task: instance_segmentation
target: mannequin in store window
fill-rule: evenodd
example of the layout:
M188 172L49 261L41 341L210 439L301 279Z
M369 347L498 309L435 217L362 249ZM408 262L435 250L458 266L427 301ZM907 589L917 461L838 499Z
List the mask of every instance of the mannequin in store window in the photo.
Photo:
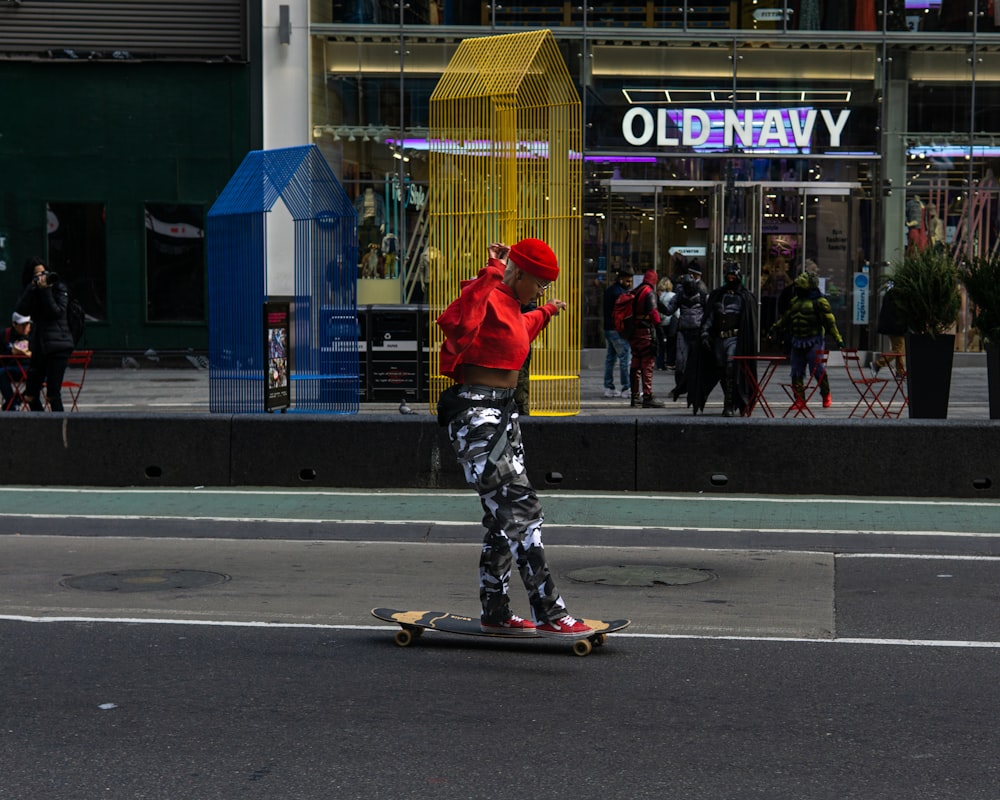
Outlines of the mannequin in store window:
M377 248L381 245L382 229L385 223L385 201L373 186L368 186L355 198L354 205L358 215L359 250L365 251L371 243L375 243Z
M933 204L926 207L927 231L929 243L932 247L941 246L945 245L946 229L943 219L939 217L935 206Z
M381 225L380 232L383 233L380 249L383 263L383 273L385 277L393 278L397 276L397 255L398 247L397 238L393 232L385 233L385 226Z
M906 202L905 208L907 236L907 251L912 252L925 250L929 242L928 231L928 219L926 206L919 195L913 195Z
M361 270L361 277L365 279L373 279L381 277L382 269L382 264L378 246L373 243L368 246L368 250L362 259Z

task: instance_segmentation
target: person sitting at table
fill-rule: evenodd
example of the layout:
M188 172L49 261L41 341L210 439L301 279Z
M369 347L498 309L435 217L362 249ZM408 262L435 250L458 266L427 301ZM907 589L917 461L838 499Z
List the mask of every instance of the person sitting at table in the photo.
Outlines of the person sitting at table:
M31 318L15 311L12 315L12 325L4 329L0 342L0 355L9 356L19 356L26 359L30 357L30 336ZM24 374L21 365L6 360L0 373L0 395L3 399L3 410L16 411L20 409L20 398L15 396L14 385L20 382Z
M786 327L791 334L790 372L796 408L802 409L806 407L804 386L807 365L810 373L818 381L824 409L833 406L828 376L824 365L818 363L818 351L825 349L825 336L830 333L835 339L840 350L845 346L829 302L819 289L819 280L815 274L803 271L794 280L795 291L789 308L770 329L770 338L776 338Z

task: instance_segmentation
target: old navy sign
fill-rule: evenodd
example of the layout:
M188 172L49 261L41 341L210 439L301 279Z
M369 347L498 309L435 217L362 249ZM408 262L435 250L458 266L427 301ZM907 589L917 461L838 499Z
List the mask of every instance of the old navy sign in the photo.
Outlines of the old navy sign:
M826 132L829 148L841 147L841 138L851 114L849 108L834 112L827 109L803 108L759 109L705 109L695 108L675 109L634 107L627 111L622 120L622 133L628 143L635 146L655 145L664 147L679 146L701 151L721 150L737 147L747 150L793 149L799 152L810 152L814 137L820 129Z

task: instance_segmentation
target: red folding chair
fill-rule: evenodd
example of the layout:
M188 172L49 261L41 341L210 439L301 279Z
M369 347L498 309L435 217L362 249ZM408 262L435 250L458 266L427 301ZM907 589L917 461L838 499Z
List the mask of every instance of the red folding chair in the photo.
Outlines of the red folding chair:
M888 401L883 404L886 410L885 416L899 418L908 405L908 396L906 374L903 360L904 354L896 353L879 353L880 357L885 361L894 385L886 387L886 393L890 388L894 389ZM897 410L892 409L898 397L901 400Z
M803 403L797 403L793 384L780 384L792 403L782 416L805 417L816 418L808 405L815 394L826 371L829 354L829 350L818 350L816 361L812 369L808 374L803 387Z
M11 397L4 405L3 410L7 411L12 409L16 402L22 409L24 405L22 396L27 375L26 371L28 360L27 356L3 355L0 358L0 369L5 371L10 382L12 391Z
M858 349L843 349L842 351L846 372L852 384L859 395L857 403L848 416L853 417L863 408L862 418L869 416L884 417L888 415L888 410L881 400L881 395L888 383L888 379L867 375L862 367Z
M78 381L73 381L64 379L61 385L62 389L66 390L69 395L71 400L70 411L78 411L78 400L84 384L87 370L93 354L93 350L84 350L82 351L74 351L70 357L68 363L68 369L76 368L80 368L81 372Z

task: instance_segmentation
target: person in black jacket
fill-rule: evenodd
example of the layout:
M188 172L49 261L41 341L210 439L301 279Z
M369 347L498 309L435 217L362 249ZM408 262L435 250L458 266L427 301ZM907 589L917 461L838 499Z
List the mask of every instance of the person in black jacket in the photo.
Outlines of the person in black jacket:
M887 289L882 302L877 324L877 332L887 336L890 341L890 354L881 353L873 363L873 371L877 375L880 369L888 364L890 360L896 360L895 370L896 374L905 374L905 335L907 330L906 325L899 320L894 301L892 281L887 281Z
M57 274L49 272L41 258L31 257L26 265L26 270L30 270L31 279L19 298L16 308L17 312L32 318L31 355L23 397L32 411L43 411L44 407L40 394L44 382L49 407L53 411L63 411L61 388L69 358L74 348L74 341L67 319L67 309L69 302L69 291Z

